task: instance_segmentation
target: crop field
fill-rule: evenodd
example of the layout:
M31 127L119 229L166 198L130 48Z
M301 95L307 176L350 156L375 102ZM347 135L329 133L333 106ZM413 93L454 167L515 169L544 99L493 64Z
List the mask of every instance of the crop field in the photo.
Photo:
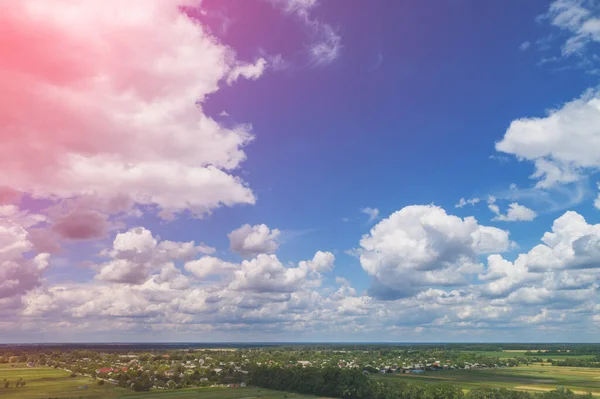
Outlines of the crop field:
M458 385L467 390L475 387L482 386L532 391L543 391L552 390L558 387L564 387L583 394L590 392L600 397L600 368L581 368L561 367L537 364L538 365L482 370L431 371L419 375L411 374L378 374L376 378L384 378L389 382L398 381L428 383L446 383Z
M69 372L63 370L44 367L29 368L21 364L14 365L0 364L0 398L13 399L46 399L50 398L69 399L81 398L86 399L102 399L106 398L123 399L140 399L144 398L163 399L186 399L190 398L199 399L283 399L285 394L288 399L315 399L315 397L258 388L197 388L174 390L156 390L136 393L127 389L116 387L108 383L101 386L89 377L78 376L71 378ZM15 382L22 378L26 383L24 387L15 388ZM3 386L5 378L12 384L8 389Z
M101 386L91 379L87 377L78 376L71 378L69 372L63 370L44 367L29 368L21 364L12 365L6 364L0 364L0 397L4 398L33 399L54 397L61 398L112 398L121 393L126 393L127 390L115 387L110 384L106 384ZM15 383L21 378L26 383L24 387L15 388ZM10 381L10 388L4 388L5 380ZM87 389L79 388L87 385Z
M185 399L189 398L202 399L283 399L284 396L290 399L316 399L316 397L270 390L259 388L247 387L249 388L198 388L163 391L153 391L142 393L131 393L126 395L118 396L119 399L139 399L143 398L162 399Z
M503 351L469 351L472 353L488 356L502 358L528 357L531 355L525 355L526 351L524 350L507 350ZM540 357L544 359L550 358L555 359L564 359L568 358L579 359L590 359L596 356L594 355L575 355L567 353L553 354L548 354L543 352L538 354L537 351L533 352L533 357Z

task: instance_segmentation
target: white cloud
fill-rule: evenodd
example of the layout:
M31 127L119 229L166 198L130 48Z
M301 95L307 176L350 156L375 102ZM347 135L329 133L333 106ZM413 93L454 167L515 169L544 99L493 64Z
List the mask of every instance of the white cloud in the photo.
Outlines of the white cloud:
M263 253L272 253L276 251L278 247L278 240L281 232L277 229L269 229L269 227L264 224L251 226L246 224L228 234L231 250L236 252L244 256L250 256Z
M309 21L319 38L316 42L310 45L309 50L313 64L318 66L330 64L338 58L341 52L342 47L340 35L329 25L315 20Z
M186 271L191 272L197 279L203 279L209 276L230 273L241 268L238 264L227 262L212 256L205 256L199 259L186 262L184 267Z
M40 284L43 273L49 267L49 255L46 253L39 253L31 257L34 247L30 240L27 231L19 224L5 216L0 217L0 299L3 299L22 295L27 291L34 288ZM24 215L17 215L19 219ZM8 213L5 208L4 212Z
M295 268L286 268L278 259L275 255L259 254L255 259L243 261L240 270L236 271L234 280L229 286L232 290L256 292L271 292L280 293L293 292L299 289L307 277L309 270L301 267Z
M586 169L598 170L600 166L600 156L596 150L600 144L600 100L599 93L595 91L589 91L579 98L566 103L561 107L550 112L547 117L535 118L525 118L516 120L511 123L503 139L495 145L497 150L534 162L536 170L532 177L538 179L537 188L548 188L560 183L567 183L576 181L581 178Z
M543 292L548 298L556 296L552 292L563 290L571 294L561 294L563 299L572 300L577 297L577 290L586 290L598 282L597 272L600 271L600 225L589 225L582 216L575 212L570 211L555 220L551 231L544 234L542 238L542 243L533 247L529 252L520 254L514 262L507 261L499 255L489 255L487 271L479 276L479 280L486 283L481 287L486 296L504 296L510 294L516 290L521 290L519 294L508 298L512 301L522 299L532 303L535 301L528 297L536 292Z
M594 14L593 10L587 7L584 2L576 0L555 0L550 6L549 10L545 17L550 18L552 24L557 27L569 33L570 36L562 47L562 53L567 56L572 54L581 53L590 42L600 42L600 17Z
M380 211L376 208L367 207L360 209L360 212L369 216L368 222L372 222L378 219Z
M480 281L488 282L482 286L483 294L491 296L500 296L508 294L525 283L536 278L530 274L526 264L527 257L519 256L514 263L507 261L501 255L495 254L489 256L487 260L487 269L485 273L478 276Z
M92 194L105 199L127 195L140 204L155 205L167 215L188 210L199 217L218 207L255 203L255 197L245 183L232 173L246 158L243 147L253 139L249 126L224 127L203 113L202 104L210 94L218 90L221 80L231 81L240 76L255 79L264 71L265 62L262 58L253 64L246 64L236 59L232 50L211 37L201 25L184 14L180 7L190 1L140 0L114 3L96 0L79 2L25 0L14 4L0 3L0 19L7 45L0 48L0 97L12 99L0 111L0 168L12 172L0 174L0 185L38 197L56 199ZM26 53L16 50L16 43L29 49Z
M481 269L477 259L478 254L507 250L509 245L508 232L497 228L479 225L473 217L461 218L447 214L443 209L435 206L421 206L416 205L403 208L377 224L370 233L361 239L360 261L363 269L385 286L401 293L413 293L423 287L435 285L466 285L465 275L476 273Z
M335 256L330 252L317 251L314 256L312 260L308 261L303 261L299 263L299 268L305 268L311 271L319 273L327 272L331 272L334 267Z
M525 51L531 46L531 42L527 41L523 42L519 45L519 50L524 51Z
M461 208L467 205L469 205L473 206L481 201L481 199L476 197L473 198L465 200L465 198L461 198L459 201L455 206L457 208Z
M505 221L509 222L518 221L532 221L537 217L537 213L531 209L519 204L515 202L510 204L507 212L505 215L501 214L497 205L489 205L490 210L497 215L491 220L498 221Z
M227 79L227 83L231 84L237 80L241 76L247 79L255 80L259 78L263 73L266 67L267 63L264 58L260 58L253 64L242 64L235 67L229 72Z
M117 234L113 242L112 249L103 252L112 260L97 266L98 272L95 277L97 280L133 284L141 284L147 281L152 273L159 271L165 267L169 268L173 261L182 261L189 260L200 253L212 253L215 249L201 245L197 246L193 241L188 242L158 241L149 230L142 227L136 227L124 233Z
M323 22L318 19L311 16L311 12L318 4L318 0L268 0L274 5L281 8L286 13L297 16L309 29L314 40L308 45L309 56L313 66L324 66L330 64L338 58L342 49L341 37L335 29L330 25Z

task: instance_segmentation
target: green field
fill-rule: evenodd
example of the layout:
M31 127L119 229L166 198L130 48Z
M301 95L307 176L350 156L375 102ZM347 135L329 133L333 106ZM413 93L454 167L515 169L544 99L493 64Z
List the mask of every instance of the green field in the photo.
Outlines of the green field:
M69 373L63 370L43 367L29 368L23 365L16 365L0 364L0 397L25 399L34 398L62 397L69 398L99 398L103 397L110 398L117 396L118 394L127 392L126 390L117 388L108 383L103 386L98 385L88 377L77 377L71 378ZM24 387L16 388L14 383L21 378L27 383ZM11 387L7 389L4 386L5 379L11 382ZM88 385L88 389L81 389L78 387Z
M163 391L154 391L143 393L131 393L126 395L118 396L119 399L142 399L140 398L166 399L170 398L177 399L185 399L189 398L204 399L283 399L285 394L289 399L315 399L317 397L298 394L269 390L260 388L247 387L249 388L239 388L235 389L225 388L198 388Z
M419 375L413 374L380 374L375 378L384 378L389 382L397 381L429 383L448 383L460 386L465 389L482 386L533 391L553 390L557 387L564 387L579 393L586 393L591 392L595 395L600 395L600 369L544 366L538 364L536 365L484 370L431 371Z
M595 355L575 355L567 353L553 354L539 353L539 354L535 351L533 352L533 356L529 355L525 355L526 351L469 351L469 353L479 354L492 357L505 358L528 357L540 357L544 359L544 360L548 358L555 359L564 359L568 358L581 359L590 359L595 357Z
M0 364L0 398L13 399L37 399L58 398L63 399L70 398L98 399L102 398L129 399L140 399L144 398L163 399L171 398L176 399L282 399L286 393L282 392L258 388L197 388L174 390L158 390L136 393L130 390L113 386L107 383L102 386L97 385L91 378L78 376L71 379L70 373L63 370L43 367L29 368L23 365L13 365ZM316 397L287 393L287 397L291 399L312 399ZM14 383L21 377L26 383L25 387L15 388ZM11 388L4 388L4 378L11 382ZM78 388L87 385L87 389Z

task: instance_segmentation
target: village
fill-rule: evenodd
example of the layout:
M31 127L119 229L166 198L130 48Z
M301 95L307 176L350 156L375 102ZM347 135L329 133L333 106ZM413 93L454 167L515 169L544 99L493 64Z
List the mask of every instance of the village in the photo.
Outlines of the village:
M7 352L0 357L0 363L9 363L26 360L29 367L48 366L69 371L73 377L78 375L92 377L99 384L109 383L117 386L144 389L175 389L185 387L221 387L238 388L247 386L248 376L255 367L264 366L284 368L322 368L358 369L365 375L373 374L441 372L448 370L469 370L508 367L529 361L527 359L501 359L460 351L447 351L436 349L356 350L326 350L253 348L249 349L189 349L147 352L141 351L116 352L81 350L40 352L15 355Z

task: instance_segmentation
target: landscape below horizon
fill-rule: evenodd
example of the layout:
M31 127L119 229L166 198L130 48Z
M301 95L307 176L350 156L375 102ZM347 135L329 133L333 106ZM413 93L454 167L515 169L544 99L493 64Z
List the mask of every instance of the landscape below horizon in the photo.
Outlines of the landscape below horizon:
M182 398L224 399L263 398L273 399L288 398L307 399L320 397L346 399L582 399L600 395L600 344L417 344L288 344L219 346L215 345L120 344L56 345L0 345L0 396L10 398L42 399L53 398Z

